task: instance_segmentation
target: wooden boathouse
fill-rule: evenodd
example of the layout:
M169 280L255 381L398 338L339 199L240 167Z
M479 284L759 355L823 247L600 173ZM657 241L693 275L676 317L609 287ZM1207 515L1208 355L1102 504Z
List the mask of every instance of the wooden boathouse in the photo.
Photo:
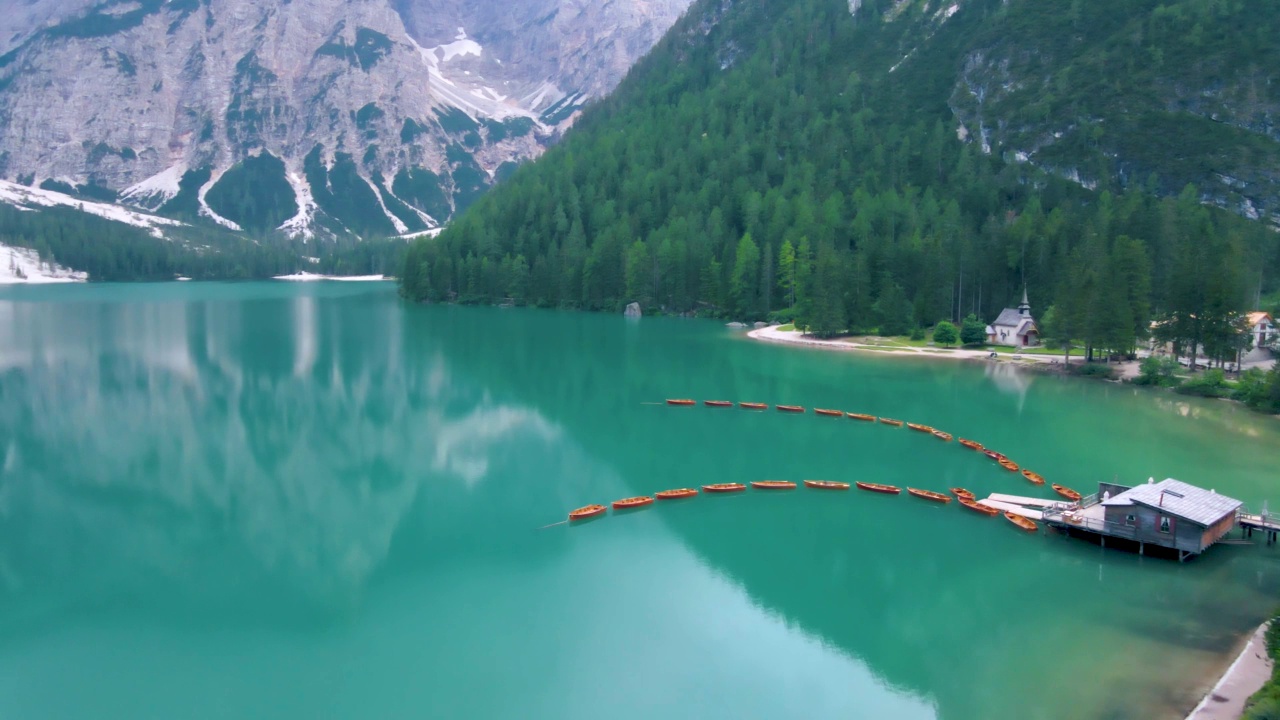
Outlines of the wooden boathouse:
M1073 535L1086 535L1098 538L1104 548L1110 539L1116 544L1135 548L1143 555L1149 545L1174 550L1180 562L1199 554L1225 537L1235 526L1243 502L1172 478L1133 487L1100 482L1098 493L1081 499L1078 503L1058 504L1044 511L1043 520L1049 525Z

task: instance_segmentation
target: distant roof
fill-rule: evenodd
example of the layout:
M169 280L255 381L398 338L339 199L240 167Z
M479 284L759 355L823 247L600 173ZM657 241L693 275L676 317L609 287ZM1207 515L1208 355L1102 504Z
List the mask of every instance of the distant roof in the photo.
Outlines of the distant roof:
M1005 308L991 325L998 326L1017 327L1025 318L1018 309L1009 308Z
M1124 505L1139 504L1162 510L1167 513L1207 527L1232 514L1242 505L1241 501L1173 479L1167 479L1158 483L1139 485L1104 501L1102 505Z
M1247 313L1247 320L1250 326L1255 326L1265 319L1269 321L1273 319L1269 313L1260 311Z

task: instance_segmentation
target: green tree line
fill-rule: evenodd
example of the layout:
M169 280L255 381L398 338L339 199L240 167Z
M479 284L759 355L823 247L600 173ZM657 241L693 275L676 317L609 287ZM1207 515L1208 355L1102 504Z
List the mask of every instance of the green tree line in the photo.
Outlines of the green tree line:
M1007 163L958 138L945 99L899 87L943 87L946 41L898 77L883 72L900 54L899 39L882 23L858 23L840 0L805 0L783 5L751 0L734 5L703 38L699 18L718 7L700 2L608 100L590 108L564 142L487 195L437 238L418 241L410 248L401 274L404 295L418 300L484 303L511 301L530 305L613 311L634 300L650 311L747 319L792 318L819 335L862 330L894 335L944 319L988 321L1028 290L1049 335L1084 343L1088 351L1129 351L1155 322L1183 346L1211 341L1210 323L1229 323L1255 293L1269 289L1276 250L1274 234L1257 224L1203 204L1191 185L1178 196L1158 198L1156 178L1113 193L1091 191L1023 164Z

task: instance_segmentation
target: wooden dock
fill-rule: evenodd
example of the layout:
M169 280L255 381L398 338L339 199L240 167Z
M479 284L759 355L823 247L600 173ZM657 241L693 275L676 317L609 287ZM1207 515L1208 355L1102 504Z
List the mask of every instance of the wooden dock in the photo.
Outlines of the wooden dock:
M1038 521L1043 520L1043 511L1027 508L1022 505L1000 499L997 497L1010 497L994 494L989 497L977 502L980 504L995 508Z
M1264 533L1267 545L1275 545L1280 534L1280 515L1273 513L1265 512L1265 506L1262 514L1251 514L1246 510L1242 510L1237 516L1237 525L1241 528L1243 537L1251 537L1255 530Z

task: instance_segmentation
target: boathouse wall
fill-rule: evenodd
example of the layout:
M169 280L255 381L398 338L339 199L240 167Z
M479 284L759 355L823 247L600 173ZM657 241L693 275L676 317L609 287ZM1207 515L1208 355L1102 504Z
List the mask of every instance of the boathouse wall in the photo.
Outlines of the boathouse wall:
M1225 536L1234 528L1236 520L1235 515L1233 514L1224 517L1215 524L1204 530L1201 540L1201 545L1203 549L1215 543Z
M1105 519L1108 525L1108 533L1116 536L1127 537L1142 543L1162 546L1190 552L1200 552L1212 542L1204 542L1209 533L1219 533L1219 525L1207 529L1189 520L1164 513L1142 504L1106 506ZM1223 534L1231 529L1227 526ZM1222 535L1215 535L1215 540Z

